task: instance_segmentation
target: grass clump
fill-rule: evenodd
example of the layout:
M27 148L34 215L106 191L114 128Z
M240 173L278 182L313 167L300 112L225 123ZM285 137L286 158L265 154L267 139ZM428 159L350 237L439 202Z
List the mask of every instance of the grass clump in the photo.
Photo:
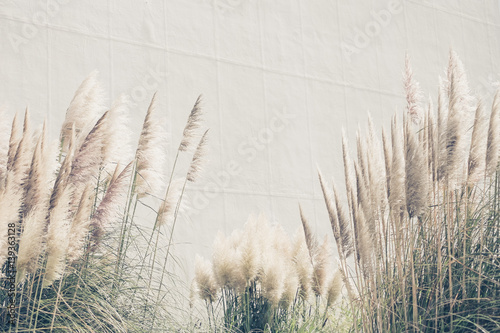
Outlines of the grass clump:
M15 116L10 132L3 132L0 171L0 210L1 214L0 263L2 270L0 297L0 330L7 332L123 332L170 331L179 323L176 319L182 311L165 300L182 297L171 284L177 282L169 270L172 266L172 236L186 185L196 180L203 161L206 132L196 148L192 146L200 135L200 98L196 103L189 117L169 178L161 173L165 166L165 132L160 123L155 95L148 109L135 153L131 153L128 144L130 133L126 126L127 101L121 96L108 111L103 108L101 88L96 78L96 73L92 73L79 87L67 111L58 143L50 144L45 125L41 131L32 131L29 114L26 110L23 126ZM195 149L189 170L177 180L175 166L180 154ZM137 220L137 212L141 209L151 210L155 218L155 224L147 225Z
M310 231L307 221L303 220L304 231L298 230L292 241L279 225L270 226L262 216L258 218L251 217L243 230L235 230L228 238L220 233L214 242L212 263L197 256L193 290L205 304L211 331L246 332L330 332L333 326L331 311L341 292L342 282L340 271L333 275L329 247L327 239L320 245Z
M405 88L407 99L406 113L401 123L393 118L390 134L383 130L382 143L377 139L370 120L367 137L357 136L357 158L351 159L345 136L343 142L345 176L348 210L344 210L338 190L320 179L338 250L352 311L357 320L352 327L355 332L491 332L500 330L500 233L500 189L498 164L500 149L500 90L495 96L490 116L486 115L481 102L476 102L470 94L463 66L455 53L451 51L446 80L440 80L437 116L431 102L425 110L421 105L419 88L412 75L409 58L406 63Z

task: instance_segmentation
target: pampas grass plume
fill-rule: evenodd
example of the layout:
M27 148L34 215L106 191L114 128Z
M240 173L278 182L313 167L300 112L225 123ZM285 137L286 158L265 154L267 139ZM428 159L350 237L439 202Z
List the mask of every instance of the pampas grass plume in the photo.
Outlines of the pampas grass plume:
M74 125L76 137L82 139L88 134L88 124L95 122L95 119L99 117L103 110L103 90L98 80L97 81L98 71L93 71L84 80L76 91L72 100L66 112L66 115L62 127L60 138L63 144L62 149L66 153L69 146L69 140L71 136L71 130Z
M209 302L214 302L217 298L217 286L212 269L211 263L197 255L195 261L195 277L194 279L198 288L198 294L201 299Z
M200 174L206 153L207 137L208 129L203 135L196 149L191 162L187 176L187 180L191 182L195 182L199 175Z
M200 95L197 99L191 111L186 124L183 132L183 136L179 147L179 151L187 151L192 144L196 134L197 129L200 127L201 117L201 106L202 96Z
M337 300L341 293L342 287L342 274L340 270L337 270L334 275L332 279L329 281L328 286L326 297L327 299L327 307L329 307Z
M112 227L114 222L118 220L120 216L123 204L122 200L127 194L133 162L130 162L120 173L113 183L110 184L104 196L92 218L90 224L92 230L91 237L91 245L93 249L98 246L102 237L106 231L106 229Z
M65 263L66 255L69 243L70 217L70 202L73 195L74 189L70 183L63 191L55 207L50 212L48 229L47 234L47 249L46 247L47 260L45 270L45 275L43 281L43 287L48 287L56 280L60 278L65 268Z
M70 238L67 257L69 262L72 263L79 259L82 255L89 230L91 213L92 211L94 196L94 190L92 185L88 184L85 188L81 195L77 210L71 224L70 233Z
M484 109L480 100L479 102L476 111L473 129L470 149L468 162L467 183L472 184L480 180L485 170L486 162L484 157L486 154L488 129L487 119L485 116Z
M160 172L163 168L165 162L166 138L164 129L159 125L159 121L156 117L157 101L156 92L152 98L145 117L137 148L136 153L136 162L137 160L136 171L137 175L136 180L136 192L139 197L142 197L148 193L158 195L164 182L162 174Z

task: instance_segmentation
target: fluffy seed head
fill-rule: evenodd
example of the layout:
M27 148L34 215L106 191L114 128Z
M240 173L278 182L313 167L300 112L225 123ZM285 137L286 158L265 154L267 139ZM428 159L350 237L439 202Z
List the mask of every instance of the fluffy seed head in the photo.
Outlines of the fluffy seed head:
M184 151L188 150L191 145L192 145L193 141L196 136L196 130L200 127L201 117L201 106L202 96L200 95L197 99L191 111L189 116L185 127L183 133L183 137L179 147L179 151Z
M198 294L201 299L209 302L214 302L217 298L217 286L212 269L210 262L204 259L197 255L195 261L195 279L198 289Z

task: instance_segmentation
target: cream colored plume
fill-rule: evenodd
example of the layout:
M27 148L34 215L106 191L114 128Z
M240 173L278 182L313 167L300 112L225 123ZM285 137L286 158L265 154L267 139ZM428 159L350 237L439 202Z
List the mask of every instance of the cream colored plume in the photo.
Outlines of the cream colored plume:
M271 304L274 308L278 305L283 293L285 284L284 283L286 278L285 273L285 264L283 259L278 251L268 250L262 260L262 274L260 278L262 289L262 294Z
M160 124L160 121L157 116L157 98L155 93L152 98L145 117L136 152L136 192L139 198L149 194L159 196L164 183L164 180L161 171L163 170L165 162L166 140L166 132Z
M18 283L24 279L25 273L34 273L39 267L39 259L42 252L44 235L46 212L47 214L47 207L38 207L34 206L25 217L23 221L23 231L19 240L19 250L17 260L17 268L18 274L17 279Z
M81 195L77 210L72 220L71 224L69 237L70 237L67 257L69 262L72 263L82 257L89 230L91 214L95 195L93 186L88 183Z
M467 183L473 184L480 180L484 174L486 162L485 160L487 144L488 126L487 120L481 100L479 102L476 111L475 119L473 129L468 161L468 174Z
M407 103L407 113L411 119L414 124L420 124L423 117L422 109L420 103L421 93L420 89L419 84L413 77L413 72L411 67L410 58L408 54L406 54L405 59L404 87Z
M327 307L331 306L338 298L341 294L342 286L342 274L340 270L337 270L334 275L332 279L329 281L328 285L327 294L326 299L327 297Z
M463 66L457 55L453 51L450 53L449 78L449 110L448 119L446 127L446 164L442 166L442 174L448 181L449 186L454 186L462 181L460 178L464 170L467 148L466 132L469 127L470 107L471 96L469 94L469 90L467 80Z
M209 302L214 302L217 298L217 286L212 269L211 263L197 255L195 261L195 277L194 279L198 288L198 294L201 299Z
M204 161L206 153L207 137L208 129L203 135L196 149L191 162L187 176L187 180L191 182L195 182L199 175L201 171Z
M22 193L20 189L12 183L9 184L0 190L0 210L1 214L0 223L0 267L4 263L8 256L8 236L9 228L17 228L19 220L22 200Z
M24 187L25 192L24 207L24 212L26 213L30 211L32 207L38 207L37 209L47 210L49 205L50 191L53 184L53 177L55 173L56 164L55 151L52 147L46 144L47 138L47 133L45 123L44 124L43 129L35 148L28 175Z
M405 143L406 147L405 152L405 165L406 173L405 177L406 205L407 210L410 217L417 216L424 212L427 205L428 189L428 177L427 164L421 143L418 142L415 134L409 123L407 123L405 132L406 136Z
M103 95L103 90L97 79L98 71L94 71L89 74L81 84L75 93L73 98L66 112L60 136L62 143L63 152L67 152L69 145L69 140L71 136L71 129L74 124L76 137L79 141L85 137L90 129L87 125L95 123L96 119L101 116L104 110Z
M179 151L187 151L192 145L193 141L196 136L196 132L200 126L201 120L201 106L202 96L200 95L197 99L191 111L186 124L183 132L183 136L179 147Z
M16 186L21 186L25 181L29 171L33 149L33 134L31 129L30 118L29 113L27 108L25 112L23 130L22 137L18 144L17 148L12 165L12 178L10 178L10 174L8 175L7 180L12 180Z
M299 289L300 287L299 296L304 299L307 299L310 293L311 289L311 283L313 271L312 263L307 246L303 230L299 228L295 234L293 240L292 259L297 275L299 282Z
M71 171L68 177L68 182L72 184L75 188L76 193L81 193L88 183L96 184L99 170L103 162L103 156L102 151L106 134L106 128L108 120L109 110L98 120L93 128L89 133L79 148L75 153L71 167Z
M405 201L405 169L404 150L402 142L403 140L401 133L397 128L396 119L394 116L391 129L392 147L392 161L391 166L390 189L389 203L393 212L400 213L403 208Z
M327 285L326 285L328 277L331 272L331 264L330 262L331 258L331 254L330 245L327 237L325 236L324 240L316 256L313 261L312 287L312 289L316 296L325 296L326 289Z
M256 279L260 269L261 269L261 255L260 253L261 247L259 247L259 230L257 227L257 220L254 218L250 218L245 225L244 231L245 237L243 237L241 244L241 254L240 267L241 273L247 284L252 283Z
M245 287L246 283L238 264L240 261L241 253L232 247L230 241L220 232L216 237L213 247L213 256L212 265L215 279L219 288L227 288L237 290L241 290Z
M43 287L49 287L53 282L61 277L64 271L66 262L66 256L69 243L70 219L70 204L74 189L70 183L69 185L65 187L55 207L50 211L48 228L47 233L47 241L46 254L47 258L45 270L45 275L43 279Z
M8 173L12 171L16 153L18 148L19 143L22 137L22 131L17 118L18 114L16 113L13 119L12 123L10 136L9 141L9 146L7 155L7 159L6 172ZM7 174L5 179L7 182Z
M113 182L109 185L103 198L96 210L90 221L91 235L90 245L93 250L99 245L103 235L111 228L114 227L114 223L118 220L123 212L123 207L125 203L123 199L126 197L129 187L133 162L130 162L120 173Z

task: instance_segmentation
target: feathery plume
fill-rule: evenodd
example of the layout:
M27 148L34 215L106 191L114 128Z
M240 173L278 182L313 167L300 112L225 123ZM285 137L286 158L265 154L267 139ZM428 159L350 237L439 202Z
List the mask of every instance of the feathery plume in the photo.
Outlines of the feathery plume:
M106 136L107 117L110 111L104 113L87 136L76 153L75 153L71 168L71 171L68 177L68 182L72 183L75 188L76 193L81 193L86 184L94 181L97 177L99 169L103 162L102 148L104 144L104 140Z
M201 299L211 303L217 299L217 287L216 283L210 262L201 258L201 257L197 255L195 261L195 280L198 287L198 294Z
M93 250L98 246L102 237L106 231L106 229L110 227L114 221L118 219L121 213L122 203L122 199L127 193L133 162L130 162L123 170L113 183L109 185L104 197L99 205L90 222L90 226L92 230L91 235L91 246Z
M47 210L49 202L51 177L54 171L50 161L53 157L50 150L45 149L46 153L44 155L43 144L47 135L45 123L44 121L43 130L37 142L29 170L26 182L24 185L25 192L24 209L25 214L30 211L32 207L36 206L40 209Z
M459 181L458 176L462 173L465 162L466 152L466 142L465 138L466 130L469 126L469 114L471 97L469 91L467 80L462 64L455 52L450 51L450 61L448 77L449 77L449 111L446 132L446 164L442 166L442 175L447 179L450 186L456 185Z
M28 109L26 109L25 114L24 122L23 131L22 137L18 144L17 149L12 165L13 179L12 179L17 186L21 186L26 179L29 170L31 159L33 147L33 139L31 131L30 119Z
M329 217L332 230L337 244L342 246L342 242L340 238L340 230L337 211L336 206L332 199L332 195L327 185L324 181L320 170L318 168L318 175L326 206Z
M327 278L330 272L330 268L329 261L331 256L331 252L328 240L329 239L325 236L324 240L318 251L316 256L314 259L313 264L312 285L312 289L316 296L324 296L326 291Z
M352 197L351 194L355 190L354 185L354 178L352 174L351 164L351 160L349 152L347 136L346 135L344 128L342 128L342 148L344 168L346 191L348 198L348 204L352 211L353 202L351 200Z
M366 222L372 236L375 236L375 225L373 217L372 204L369 198L369 187L364 178L362 172L362 168L355 160L354 167L356 179L357 191L357 202L360 208L362 209L367 221Z
M82 193L77 210L71 224L69 236L70 237L68 250L67 253L67 258L70 263L74 262L82 256L88 232L89 232L90 220L94 197L94 190L92 185L88 184Z
M420 89L419 84L413 77L413 72L411 67L410 58L408 54L406 54L405 59L404 87L407 103L407 113L410 117L414 124L420 124L422 117L422 112L420 104L421 93Z
M195 182L201 171L203 161L204 161L206 147L207 141L207 137L208 129L203 135L197 147L192 159L187 176L187 180L191 182Z
M438 112L437 135L437 154L438 158L437 169L437 180L439 181L445 178L446 165L447 161L447 154L446 156L447 148L447 133L448 111L448 107L446 101L446 90L444 81L443 81L440 76L439 81L438 104Z
M336 187L335 183L333 183L333 192L338 218L338 223L340 235L341 237L342 249L346 259L351 255L353 251L352 236L349 226L350 224L349 220L349 216L346 212L340 200L339 193Z
M50 199L49 210L53 209L57 204L67 184L69 175L70 175L74 156L76 143L75 140L75 131L72 126L71 136L69 138L68 147L66 155L61 165L55 181L52 193Z
M490 117L488 133L486 155L486 175L489 176L493 174L497 169L499 161L500 147L500 88L496 93L494 99L491 113Z
M340 270L341 269L337 270L333 277L329 282L327 292L327 307L330 307L337 299L340 296L342 288L342 274Z
M391 208L394 212L400 212L405 201L405 171L404 150L402 144L401 133L397 130L396 119L394 116L391 129L392 147L392 156L390 186L390 193L389 200Z
M163 178L160 172L163 168L165 160L165 153L166 139L164 130L156 118L157 99L155 93L152 98L145 117L136 152L136 159L137 163L136 170L137 175L136 180L136 192L138 197L142 197L148 193L158 195L163 184Z
M240 253L234 249L222 233L219 233L216 237L213 247L213 258L212 262L215 279L219 288L226 288L240 290L245 287L246 282L245 282L240 270L238 268L238 263L240 260Z
M17 228L19 219L22 200L22 193L19 188L10 183L0 191L0 210L1 214L0 225L0 266L2 266L8 255L8 231L13 223Z
M304 299L307 299L311 289L311 281L313 272L313 268L310 255L307 246L303 230L298 229L294 237L292 254L292 258L299 282L299 296Z
M19 125L19 121L17 120L18 114L16 113L13 118L11 132L9 142L9 146L8 150L7 159L6 171L7 173L11 170L13 169L13 165L15 160L15 155L17 151L19 143L22 137L21 130Z
M265 253L267 254L263 257L262 266L262 274L260 278L262 289L262 294L271 304L274 308L278 305L284 290L284 283L286 278L285 271L284 262L280 255L277 251L270 250Z
M11 169L12 171L13 167L16 155L17 149L21 140L22 136L22 132L17 119L17 113L16 113L13 120L12 121L12 128L10 132L9 147L9 149L7 153L7 165L6 170L7 174Z
M261 256L259 252L260 249L259 244L259 239L258 234L259 230L256 221L256 219L250 218L247 222L245 226L244 232L246 236L243 239L241 245L241 257L240 266L241 274L248 284L252 282L256 279L260 269L261 265Z
M452 76L452 80L450 88L450 110L448 118L446 136L446 164L444 165L443 176L453 183L457 180L456 178L461 168L461 164L463 161L464 140L465 130L463 106L461 104L461 97L458 93L457 85L461 83Z
M50 286L55 281L61 277L64 271L66 255L69 243L70 217L70 204L74 189L70 183L69 185L65 187L55 207L50 211L48 228L47 233L47 243L46 252L47 260L45 270L45 275L43 279L43 288Z
M309 255L311 260L315 257L318 250L318 243L316 238L312 232L309 224L303 212L301 205L299 203L299 208L300 216L304 233L306 245L309 252Z
M283 285L283 290L280 302L285 308L289 307L294 301L297 295L299 288L299 278L294 268L291 264L287 262L284 266L285 272L285 277Z
M18 270L16 281L20 282L24 279L25 273L33 273L37 270L39 262L39 258L42 252L43 245L42 241L44 237L44 231L45 225L44 225L47 209L46 207L38 207L34 206L26 215L23 222L23 231L19 240L19 250L17 260L17 272Z
M406 146L405 153L405 167L406 173L405 177L406 205L407 210L410 217L416 216L422 213L426 205L428 193L427 165L421 145L417 140L413 131L408 122L405 130L406 137L405 142Z
M434 116L433 104L431 99L429 99L429 105L427 119L428 117L428 138L427 138L429 158L429 170L431 170L431 174L432 176L430 180L433 182L437 180L438 156L438 136L436 122Z
M72 127L74 126L75 130L75 137L78 139L83 139L89 131L88 124L94 123L96 118L100 116L104 110L103 103L103 90L97 79L98 73L97 71L93 71L86 77L77 90L66 112L65 119L63 123L60 138L62 142L62 151L66 153L69 146L69 140L71 136Z
M382 159L382 151L381 146L376 134L371 115L372 114L368 113L368 134L367 149L368 167L371 192L371 202L379 207L384 212L387 201L386 188L385 190L386 179L384 163Z
M362 273L366 279L371 273L372 266L371 265L371 250L372 248L368 232L364 215L363 210L356 205L354 205L353 218L353 222L355 233L355 244L357 255L357 259L360 264L362 268Z
M184 129L183 133L183 137L179 147L179 151L185 151L189 149L196 134L196 130L199 128L201 120L201 106L202 96L200 95L197 99L191 111Z
M473 129L470 149L468 163L468 183L472 184L480 180L485 170L485 162L484 156L486 156L487 138L488 131L487 130L487 119L484 113L484 109L480 100L479 102L476 111Z

